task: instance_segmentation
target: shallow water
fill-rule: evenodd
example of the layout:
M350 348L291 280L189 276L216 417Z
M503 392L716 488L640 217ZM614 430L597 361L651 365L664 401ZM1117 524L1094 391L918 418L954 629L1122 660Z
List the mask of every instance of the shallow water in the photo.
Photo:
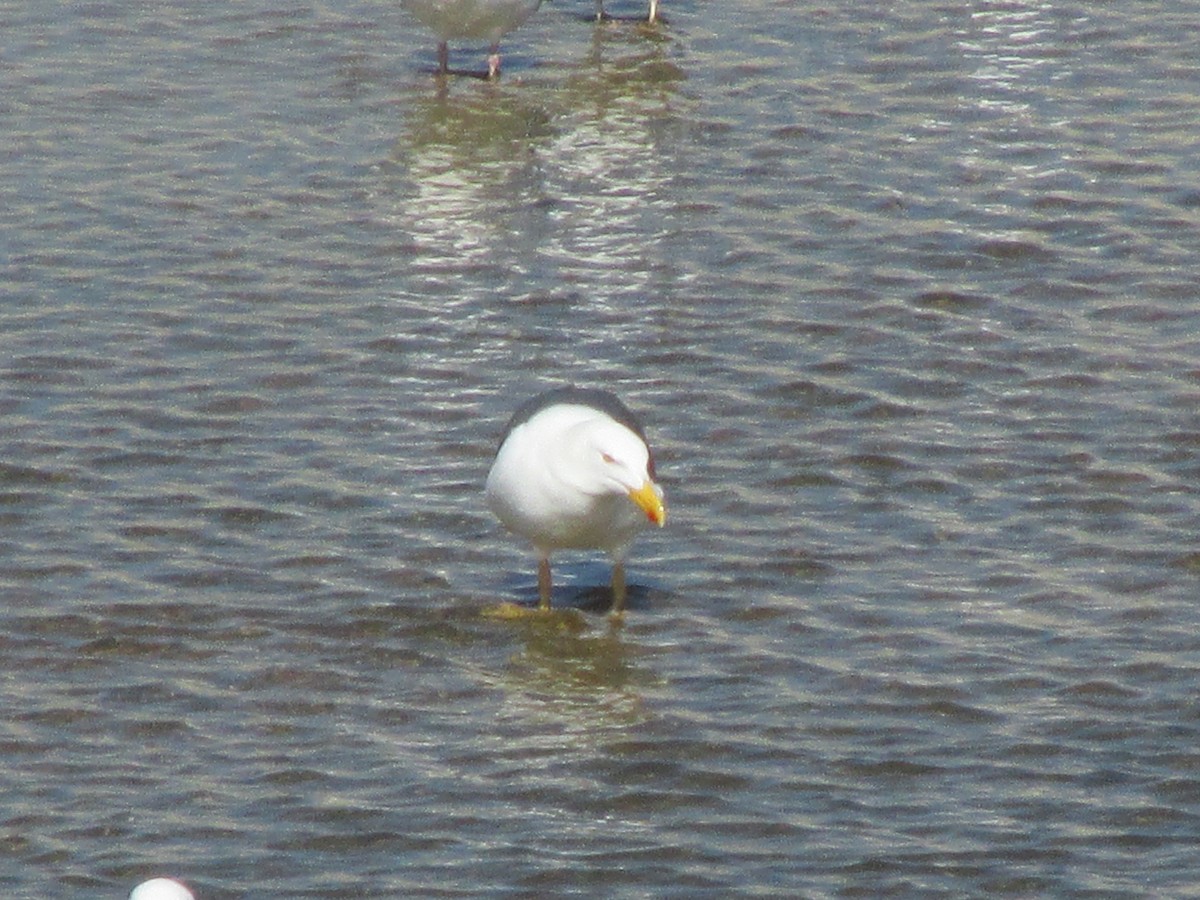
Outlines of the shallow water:
M1200 889L1200 487L1200 191L1193 14L1186 4L695 4L667 0L665 27L587 23L591 4L549 4L507 41L501 82L432 78L433 40L393 5L170 4L0 8L4 29L0 209L6 297L0 309L0 679L3 695L0 887L5 897L121 896L151 873L187 877L203 899L602 894L606 896L1194 896ZM521 398L563 380L615 388L645 418L668 495L669 527L642 538L630 564L631 614L617 631L599 614L608 568L585 554L556 560L561 614L523 622L489 617L495 603L536 597L532 559L484 510L481 488L498 431ZM484 65L477 49L455 49L455 66Z

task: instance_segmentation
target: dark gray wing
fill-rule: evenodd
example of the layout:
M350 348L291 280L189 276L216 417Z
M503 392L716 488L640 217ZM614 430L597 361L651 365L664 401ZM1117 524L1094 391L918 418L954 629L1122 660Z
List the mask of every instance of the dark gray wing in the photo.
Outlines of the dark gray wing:
M498 446L502 445L513 429L527 421L546 408L556 405L575 405L593 408L609 416L632 431L649 447L649 443L639 420L615 394L604 390L566 386L545 391L525 402L515 411L502 432ZM651 478L655 478L653 454L651 453L648 469Z

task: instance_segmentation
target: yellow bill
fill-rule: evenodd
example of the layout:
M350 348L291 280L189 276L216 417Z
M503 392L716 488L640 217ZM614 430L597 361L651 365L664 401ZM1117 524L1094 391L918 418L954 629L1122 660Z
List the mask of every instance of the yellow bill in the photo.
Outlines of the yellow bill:
M629 492L630 499L645 512L649 520L660 527L665 524L665 509L658 491L652 481L648 480L639 488Z

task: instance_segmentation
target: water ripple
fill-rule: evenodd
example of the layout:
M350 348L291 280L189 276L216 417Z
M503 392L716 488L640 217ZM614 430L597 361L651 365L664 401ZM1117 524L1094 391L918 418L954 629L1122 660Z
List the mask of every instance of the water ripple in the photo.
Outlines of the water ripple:
M404 13L363 4L295 9L90 6L52 17L34 7L7 13L9 88L0 104L9 149L0 190L8 296L0 316L0 640L6 716L0 742L12 764L0 816L5 896L121 895L144 877L170 870L210 897L462 896L480 893L1185 896L1196 884L1198 680L1195 600L1200 522L1200 350L1191 273L1198 241L1186 10L993 5L702 10L679 0L663 28L591 23L551 3L510 39L502 81L436 80ZM671 525L637 544L626 626L606 624L605 562L567 554L557 565L562 613L513 623L486 615L495 603L536 597L531 556L487 515L479 491L500 428L520 397L564 380L613 387L646 417L672 512Z

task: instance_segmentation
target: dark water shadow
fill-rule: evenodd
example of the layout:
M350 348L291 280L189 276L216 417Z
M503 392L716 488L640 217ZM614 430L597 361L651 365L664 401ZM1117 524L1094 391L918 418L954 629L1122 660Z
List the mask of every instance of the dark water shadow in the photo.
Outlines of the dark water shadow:
M480 80L487 81L491 79L490 73L486 70L477 70L461 68L449 68L444 72L438 68L435 67L422 69L422 74L428 75L438 79L443 79L452 77L461 78L472 78Z
M613 597L610 584L605 580L600 583L584 585L555 585L551 608L570 610L593 614L607 614L612 608ZM626 589L625 611L651 610L654 606L656 599L663 600L671 596L668 591L645 584L629 583ZM521 586L517 591L519 596L516 602L521 606L536 609L540 601L536 584Z

